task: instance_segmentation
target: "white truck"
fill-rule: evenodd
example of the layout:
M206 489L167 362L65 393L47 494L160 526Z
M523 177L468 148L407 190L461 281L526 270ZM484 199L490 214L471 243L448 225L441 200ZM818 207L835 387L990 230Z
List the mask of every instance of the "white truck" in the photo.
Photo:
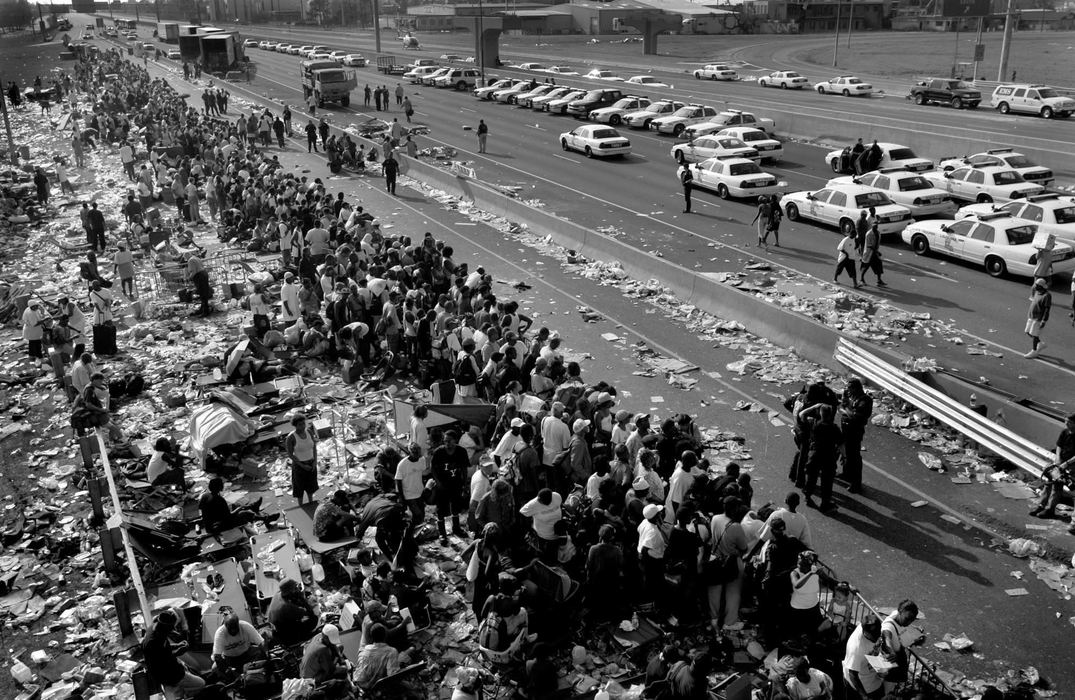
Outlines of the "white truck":
M345 108L350 104L350 93L357 87L357 80L355 72L343 68L333 60L301 61L300 70L304 96L307 100L313 94L319 107L328 102L336 102Z

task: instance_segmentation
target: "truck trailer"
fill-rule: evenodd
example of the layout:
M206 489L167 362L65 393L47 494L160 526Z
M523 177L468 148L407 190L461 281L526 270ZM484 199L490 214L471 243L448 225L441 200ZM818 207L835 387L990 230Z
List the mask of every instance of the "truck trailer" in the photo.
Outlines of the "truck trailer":
M178 44L179 36L179 24L176 22L161 22L157 24L157 36L159 41L170 44Z
M241 64L245 64L245 58L241 36L236 32L216 32L199 36L201 47L201 61L203 70L210 73L224 73L239 68Z

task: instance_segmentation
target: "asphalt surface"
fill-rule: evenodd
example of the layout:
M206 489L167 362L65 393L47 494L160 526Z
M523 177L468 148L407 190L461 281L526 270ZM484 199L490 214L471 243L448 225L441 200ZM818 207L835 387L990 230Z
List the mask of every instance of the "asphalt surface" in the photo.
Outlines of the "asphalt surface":
M1025 502L1005 499L988 485L953 485L948 476L927 471L915 457L920 446L885 430L869 429L865 493L860 496L837 495L840 511L832 518L808 510L824 558L878 606L891 607L905 597L915 598L923 608L930 643L950 633L970 636L982 658L927 649L927 655L943 667L988 680L1012 668L1035 665L1066 695L1075 682L1075 669L1070 665L1072 605L1045 587L1023 563L996 548L1002 536L1026 532ZM730 374L725 366L750 350L715 347L666 315L616 290L562 272L559 259L539 254L499 231L475 224L404 187L395 199L384 194L376 177L331 181L331 188L351 187L366 205L398 230L429 231L448 238L463 259L483 264L501 284L502 295L518 280L532 286L519 297L540 323L560 330L571 352L581 357L586 377L615 379L625 409L667 413L683 411L698 415L699 424L742 433L755 461L756 502L780 501L790 484L784 478L792 448L787 426L774 426L765 414L734 410L737 400L755 401L775 409L790 389ZM739 267L747 254L733 246L714 254L702 237L724 244L748 237L749 206L716 202L684 226L674 185L667 140L638 141L643 157L620 163L590 163L580 156L563 162L553 140L560 123L571 127L575 121L553 119L426 88L415 99L420 119L433 125L433 137L473 150L473 134L460 128L487 113L492 127L490 158L476 161L482 179L509 184L505 178L534 185L532 196L591 225L619 222L645 245L719 260L699 262L708 270L729 260ZM954 277L942 296L995 317L980 296L995 288L995 299L1014 294L1020 315L1025 283L991 279L976 270L907 255L905 259ZM686 393L659 379L640 377L630 346L638 341L700 366L697 388ZM785 229L785 237L800 253L789 253L797 263L827 271L837 234L807 226ZM274 55L261 61L254 90L297 103L294 95L262 79L290 80L298 68L296 58ZM561 188L559 178L583 191L600 185L608 203ZM298 162L315 174L328 175L320 160L301 154ZM577 310L582 305L598 311L606 320L587 324ZM807 162L814 149L790 147L787 160ZM891 278L897 289L908 289L896 267ZM1030 595L1012 598L1005 590L1024 587ZM616 333L625 343L603 341L601 333ZM345 125L359 117L341 116L333 122ZM683 242L698 239L699 244L686 251ZM542 124L545 130L526 127L526 122ZM896 297L902 307L916 302ZM959 524L940 518L955 515Z

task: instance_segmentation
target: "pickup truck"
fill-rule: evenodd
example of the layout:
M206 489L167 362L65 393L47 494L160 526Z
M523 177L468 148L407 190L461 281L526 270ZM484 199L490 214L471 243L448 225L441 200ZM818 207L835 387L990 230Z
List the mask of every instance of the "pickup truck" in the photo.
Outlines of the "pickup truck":
M918 82L911 88L909 97L918 105L922 105L931 103L946 104L956 109L972 109L977 108L981 101L981 92L972 86L958 79L950 79L930 78Z

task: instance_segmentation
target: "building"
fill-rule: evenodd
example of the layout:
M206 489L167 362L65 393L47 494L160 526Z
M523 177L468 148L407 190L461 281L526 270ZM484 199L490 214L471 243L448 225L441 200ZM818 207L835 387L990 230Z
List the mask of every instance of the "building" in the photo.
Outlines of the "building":
M881 29L885 23L885 1L878 0L744 0L742 6L745 17L783 27L783 31L806 33L823 33L835 31L838 16L841 28L847 28L849 21L855 31Z

